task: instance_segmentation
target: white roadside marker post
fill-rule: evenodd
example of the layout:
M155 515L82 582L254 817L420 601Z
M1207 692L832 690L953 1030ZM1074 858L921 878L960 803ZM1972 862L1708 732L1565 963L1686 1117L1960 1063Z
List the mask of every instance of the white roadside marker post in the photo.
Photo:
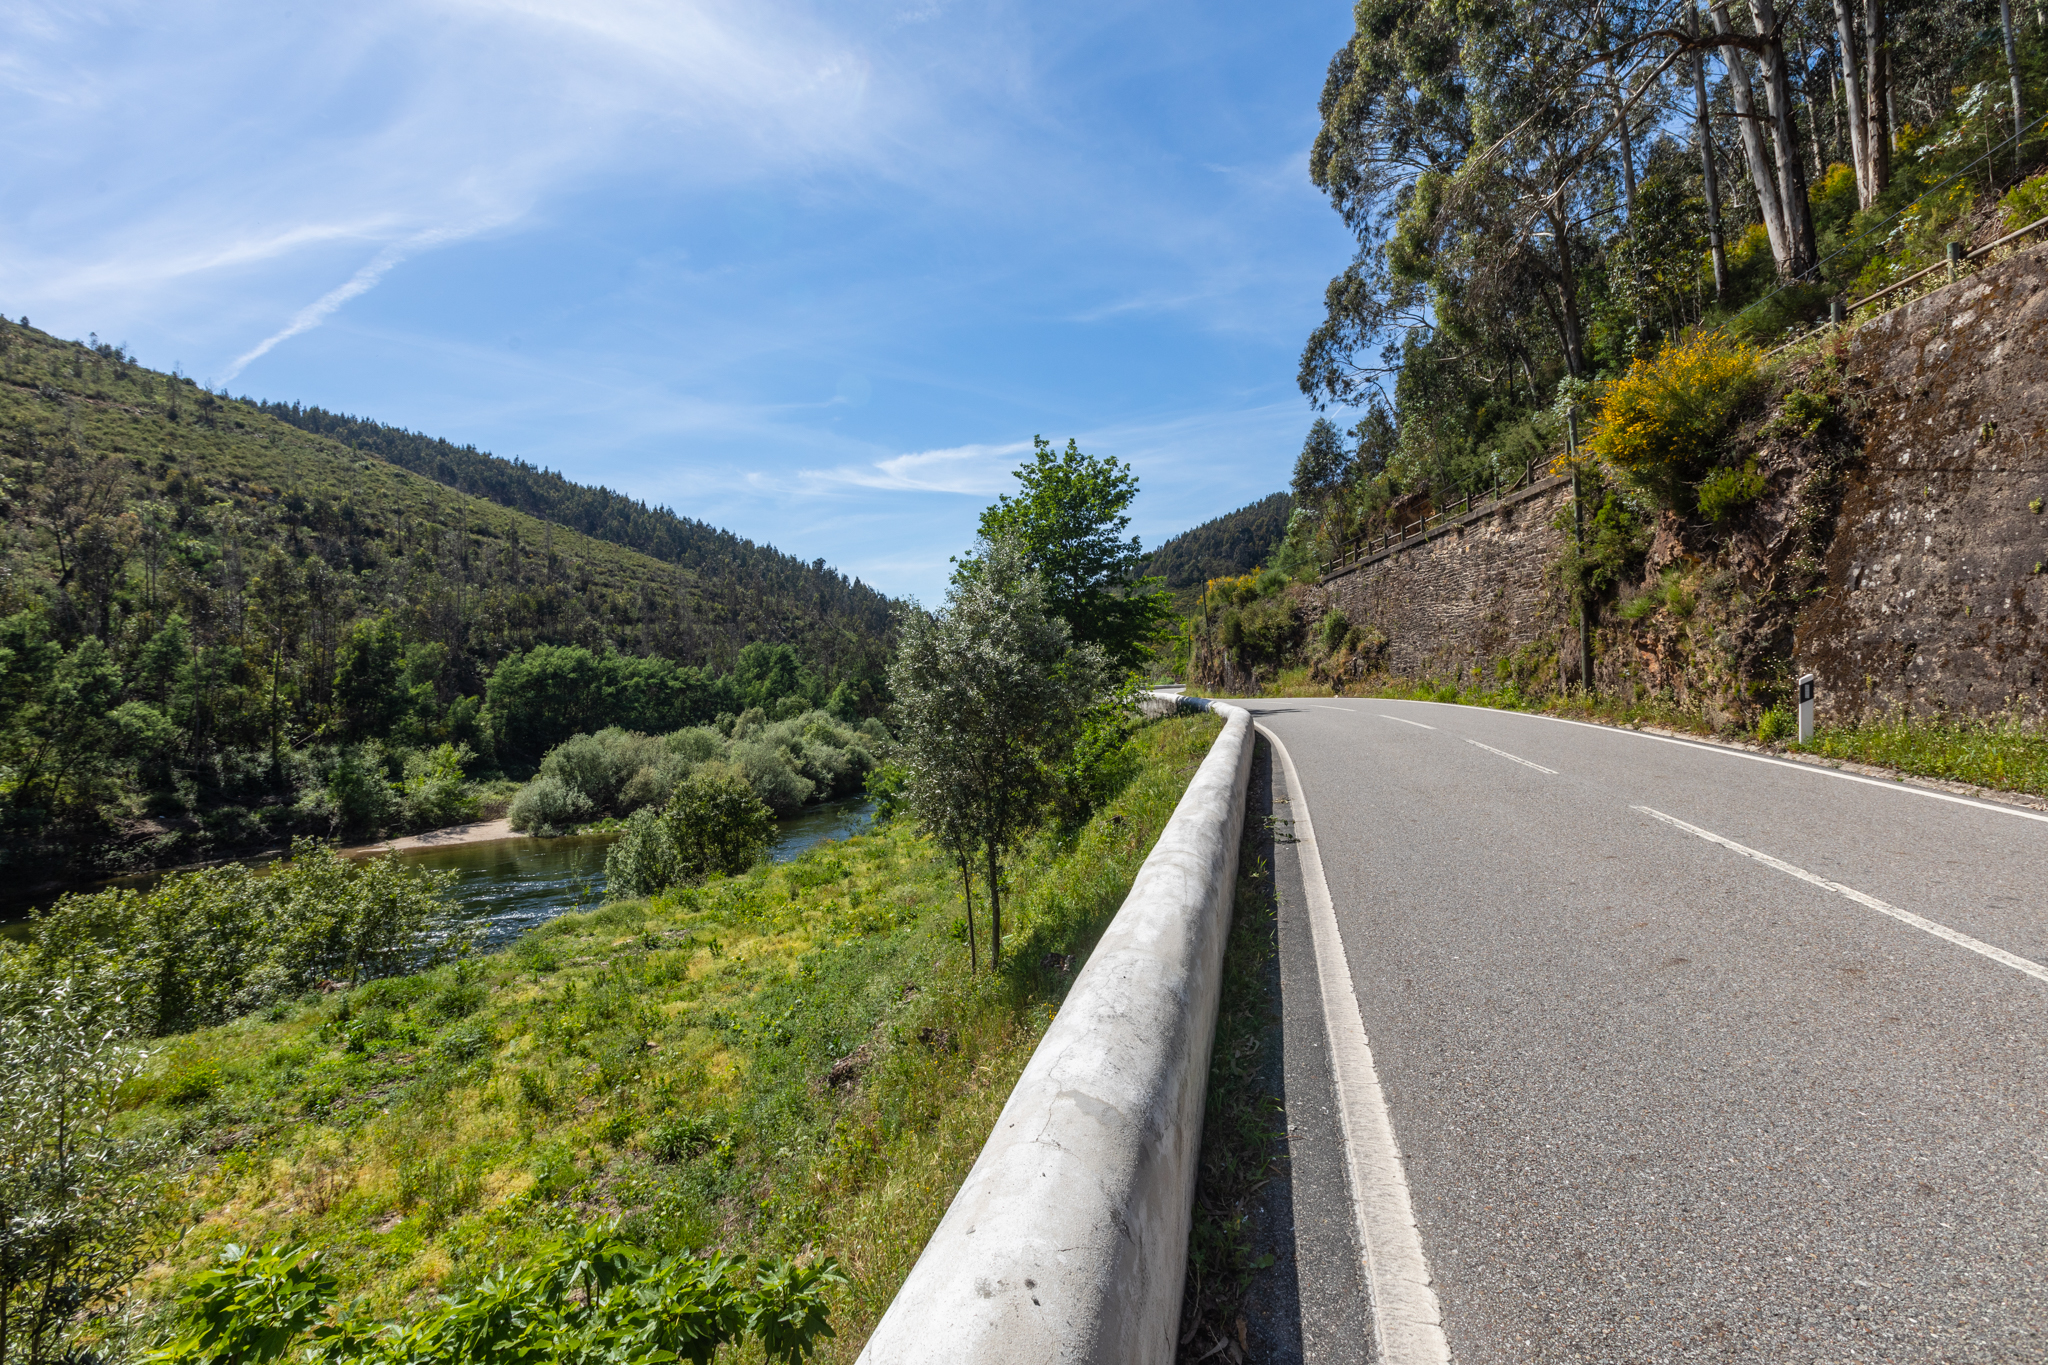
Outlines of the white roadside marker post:
M1814 720L1816 679L1814 674L1808 673L1800 676L1798 680L1798 741L1802 744L1810 742L1814 732Z

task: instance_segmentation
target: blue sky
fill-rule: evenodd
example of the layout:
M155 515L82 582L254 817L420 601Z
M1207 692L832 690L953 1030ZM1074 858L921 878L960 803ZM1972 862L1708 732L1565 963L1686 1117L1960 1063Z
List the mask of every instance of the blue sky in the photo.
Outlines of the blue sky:
M0 173L0 309L64 336L128 342L144 362L257 397L317 403L555 467L837 567L895 594L941 597L948 565L1036 432L1133 463L1144 483L1133 526L1148 544L1284 486L1312 414L1293 384L1298 353L1350 244L1304 170L1324 67L1351 27L1346 4L872 2L709 4L623 0L354 0L349 4L9 4L0 67L11 153Z

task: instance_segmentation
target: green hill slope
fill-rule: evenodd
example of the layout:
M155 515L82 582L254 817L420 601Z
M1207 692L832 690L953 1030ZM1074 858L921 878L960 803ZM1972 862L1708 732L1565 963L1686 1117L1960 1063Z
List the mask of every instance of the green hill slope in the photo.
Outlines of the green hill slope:
M1245 574L1260 565L1284 537L1294 503L1290 494L1282 491L1164 541L1152 554L1144 572L1164 578L1170 589L1195 588L1212 578Z
M333 797L336 766L381 767L399 787L421 753L443 742L468 745L472 772L533 755L495 752L495 734L538 730L492 723L554 704L544 693L567 677L602 694L574 719L661 728L792 695L821 703L838 683L841 710L872 694L888 652L888 602L867 586L692 522L526 469L534 493L507 496L583 522L595 535L477 495L134 362L117 348L61 341L21 324L0 325L0 864L137 865L312 832L403 822L342 817ZM512 655L522 656L518 688L491 675ZM475 455L485 472L515 464Z
M688 568L702 577L741 582L757 594L816 604L819 616L837 616L857 621L876 634L888 631L890 604L880 593L826 571L820 562L809 563L664 508L654 507L604 488L575 484L559 473L392 426L297 404L265 403L257 406L267 415L474 496Z

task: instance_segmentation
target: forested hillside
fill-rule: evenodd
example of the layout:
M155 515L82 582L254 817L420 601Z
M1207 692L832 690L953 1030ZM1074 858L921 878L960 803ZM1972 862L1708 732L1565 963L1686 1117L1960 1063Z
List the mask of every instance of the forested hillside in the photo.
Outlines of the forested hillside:
M1260 565L1285 536L1294 503L1291 495L1282 491L1166 540L1152 553L1143 572L1164 578L1170 589L1196 588L1211 578L1242 575Z
M501 769L520 772L571 730L616 723L663 731L754 706L833 704L843 714L873 709L887 650L887 602L865 585L668 515L528 469L530 492L510 496L675 555L667 560L472 494L136 363L117 346L59 341L22 323L0 323L0 866L120 867L181 859L301 833L363 832L459 815L464 781ZM475 480L504 465L515 491L520 468L479 455L463 476Z
M559 473L388 425L293 403L257 404L265 414L475 496L693 570L699 579L740 588L746 601L782 600L807 606L819 621L838 618L876 635L888 631L891 605L879 592L827 570L822 560L807 562L664 508L654 507L604 488L575 484Z

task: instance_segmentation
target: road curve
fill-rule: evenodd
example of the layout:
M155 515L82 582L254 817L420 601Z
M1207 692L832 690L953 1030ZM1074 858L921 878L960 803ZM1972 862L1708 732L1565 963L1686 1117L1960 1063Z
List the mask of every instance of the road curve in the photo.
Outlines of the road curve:
M1451 1356L1462 1364L1539 1360L1975 1361L2048 1359L2048 942L2048 818L1715 748L1532 716L1426 703L1316 698L1241 702L1282 746L1300 787L1283 797L1311 813L1320 869ZM1350 1204L1343 1165L1303 1145L1332 1125L1302 1122L1294 1153L1296 1207ZM1303 1246L1302 1284L1371 1282L1355 1268L1312 1267ZM1328 1011L1315 986L1283 993L1293 1039L1303 1011ZM1282 921L1307 915L1301 875L1281 875ZM1331 1099L1289 1089L1289 1120Z

